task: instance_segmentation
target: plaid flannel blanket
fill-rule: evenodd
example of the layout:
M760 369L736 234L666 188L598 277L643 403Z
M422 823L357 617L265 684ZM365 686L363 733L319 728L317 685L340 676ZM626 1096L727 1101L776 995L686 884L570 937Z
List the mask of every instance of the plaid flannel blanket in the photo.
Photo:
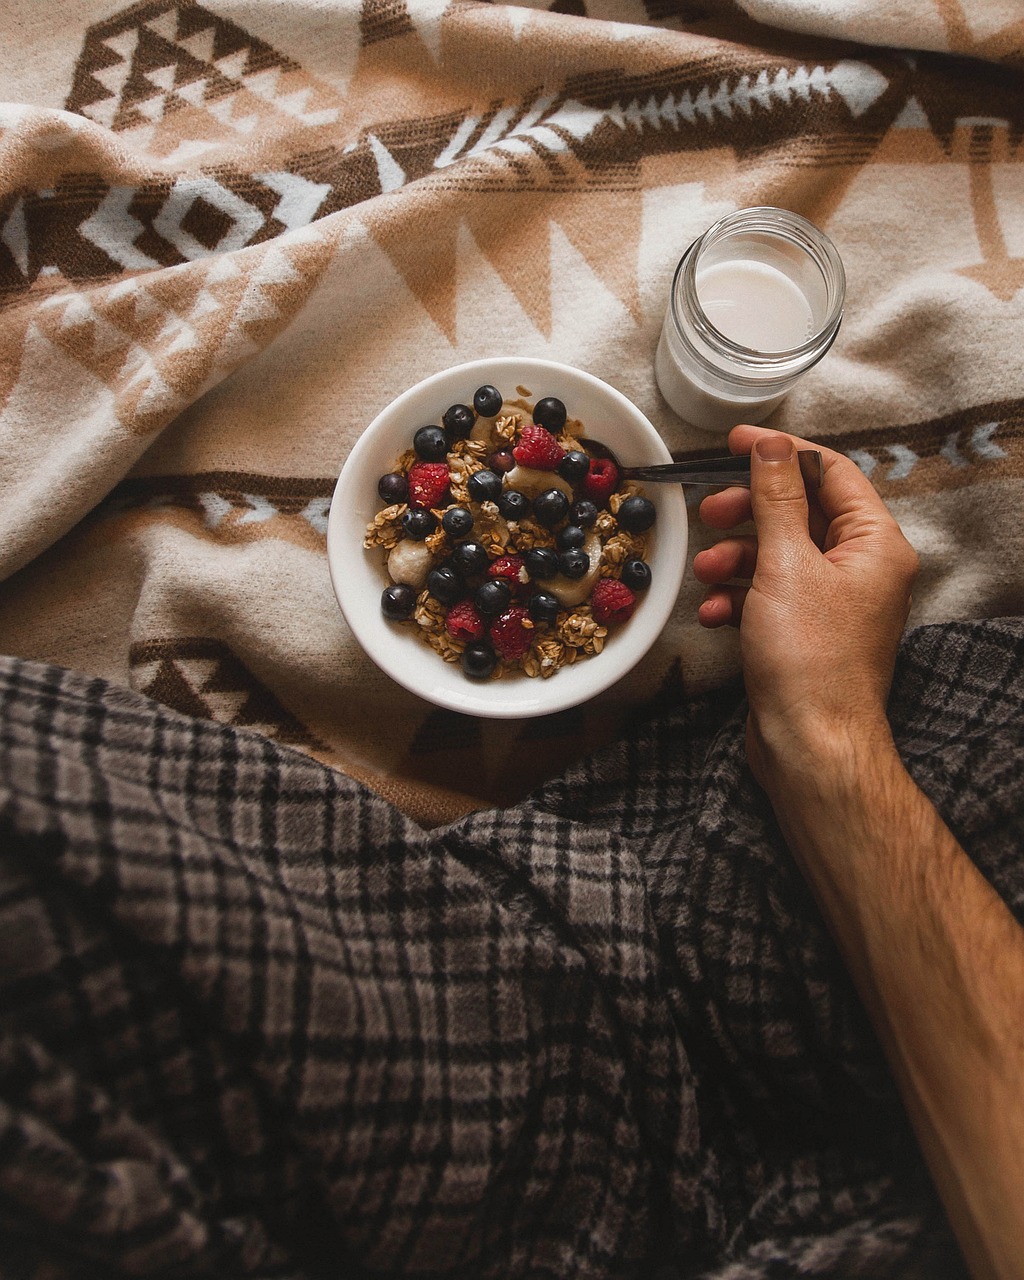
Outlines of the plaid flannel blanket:
M743 761L743 707L736 690L668 710L514 807L475 813L428 832L363 785L263 736L179 715L130 691L56 668L5 659L0 671L0 1269L3 1280L110 1280L111 1276L307 1278L382 1276L620 1280L776 1280L784 1276L918 1280L964 1278L877 1045L808 892ZM890 715L904 759L971 855L1019 916L1024 916L1024 623L1011 621L927 627L910 633L900 658Z
M626 680L584 709L544 722L493 725L439 712L391 685L355 646L333 601L323 554L326 515L336 474L357 434L394 395L424 376L469 358L506 353L551 357L585 368L629 394L678 451L706 449L711 441L680 424L658 395L651 367L673 267L689 242L719 216L745 204L782 204L808 216L832 236L848 268L848 311L836 347L791 396L777 423L850 452L881 489L924 559L915 623L1020 613L1024 310L1024 26L1016 0L842 0L555 0L516 6L450 0L94 0L0 0L0 651L60 663L144 692L181 711L257 730L364 780L419 820L441 822L482 804L511 802L617 731L637 703L718 687L737 671L735 647L695 625L698 586L689 580L661 642Z

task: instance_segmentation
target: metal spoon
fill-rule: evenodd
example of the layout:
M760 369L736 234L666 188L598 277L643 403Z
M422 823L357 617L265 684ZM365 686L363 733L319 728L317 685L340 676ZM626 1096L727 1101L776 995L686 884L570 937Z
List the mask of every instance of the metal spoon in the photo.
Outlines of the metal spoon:
M750 487L750 455L730 455L678 460L671 463L631 467L622 465L613 450L602 442L584 437L578 442L593 456L605 457L614 462L622 478L640 481L678 483L713 486L734 486ZM799 450L797 456L806 487L812 491L820 487L823 477L823 462L821 453L816 450Z

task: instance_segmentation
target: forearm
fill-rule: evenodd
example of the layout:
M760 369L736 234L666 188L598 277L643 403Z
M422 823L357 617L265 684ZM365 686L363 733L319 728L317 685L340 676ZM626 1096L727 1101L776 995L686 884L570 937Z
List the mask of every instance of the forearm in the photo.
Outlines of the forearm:
M877 733L868 738L822 742L802 759L817 759L818 768L770 767L764 779L786 838L818 901L880 1037L934 1179L974 1277L1024 1278L1024 933L904 769L890 740Z

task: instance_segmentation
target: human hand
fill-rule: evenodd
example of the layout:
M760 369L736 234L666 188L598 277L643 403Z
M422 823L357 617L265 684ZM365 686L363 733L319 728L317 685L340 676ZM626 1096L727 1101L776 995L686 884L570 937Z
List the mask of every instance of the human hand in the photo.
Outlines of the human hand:
M898 644L907 619L918 562L915 553L869 481L850 459L820 445L754 426L736 426L728 437L732 453L752 453L750 490L731 488L706 497L700 507L701 518L714 529L732 530L752 518L757 535L734 533L694 557L694 575L709 588L697 614L703 626L738 625L750 711L746 746L755 775L765 785L791 768L814 769L831 750L845 742L889 738L885 710ZM824 479L818 492L809 504L793 446L818 448L823 455Z

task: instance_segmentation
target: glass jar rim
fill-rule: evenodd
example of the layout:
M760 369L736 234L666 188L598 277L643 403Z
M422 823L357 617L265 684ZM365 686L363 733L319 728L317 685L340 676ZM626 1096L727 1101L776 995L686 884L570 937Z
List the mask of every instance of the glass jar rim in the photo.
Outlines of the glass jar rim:
M750 365L767 375L808 368L825 354L837 334L843 316L846 281L842 260L830 238L802 215L775 206L755 206L735 211L718 220L688 246L677 266L670 293L670 310L677 329L685 340L677 312L677 299L680 293L684 296L693 329L707 346L721 355ZM818 265L832 298L826 320L807 341L795 347L768 353L744 346L720 332L703 310L696 287L697 262L704 248L739 230L784 236L800 245Z

